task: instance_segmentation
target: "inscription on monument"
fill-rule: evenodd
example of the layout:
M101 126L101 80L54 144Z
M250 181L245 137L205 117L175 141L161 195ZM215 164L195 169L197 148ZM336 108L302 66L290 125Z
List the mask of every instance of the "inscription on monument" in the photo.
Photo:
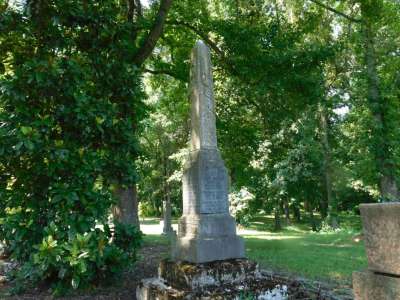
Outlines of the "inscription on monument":
M222 213L226 212L228 208L227 205L227 175L224 169L219 166L217 167L210 167L205 170L204 181L203 185L201 187L202 198L200 212L203 213Z

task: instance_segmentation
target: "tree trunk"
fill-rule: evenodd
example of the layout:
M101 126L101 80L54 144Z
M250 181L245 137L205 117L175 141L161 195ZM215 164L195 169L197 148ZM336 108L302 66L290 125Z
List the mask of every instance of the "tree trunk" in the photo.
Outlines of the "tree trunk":
M168 235L172 233L173 232L172 223L171 204L169 190L168 184L167 183L164 190L165 192L163 204L163 234Z
M313 210L312 208L309 212L310 216L310 221L312 229L312 231L317 231L316 223L313 211Z
M331 176L330 159L331 161L330 154L330 149L328 133L328 123L327 118L328 118L326 109L324 103L320 107L320 117L321 137L321 141L323 152L323 179L325 190L325 194L321 200L321 215L324 220L328 215L329 205L332 200L332 191Z
M307 201L305 203L305 208L309 213L310 220L310 224L312 228L313 231L317 231L316 221L314 216L313 209L312 205Z
M169 195L166 195L164 200L163 203L163 234L168 235L172 233L173 232L172 225L171 206L171 201Z
M281 223L280 212L280 208L278 204L274 209L274 213L275 223L274 230L276 231L280 231L282 228Z
M150 56L154 49L158 40L163 32L165 21L166 19L173 0L161 0L159 9L155 20L152 27L143 43L137 52L134 58L134 62L137 66L141 66L149 56Z
M338 216L338 209L336 200L333 198L332 187L332 179L331 156L331 149L329 141L330 126L328 120L329 116L326 103L321 105L320 116L321 136L321 140L323 151L323 168L324 172L323 177L325 188L325 197L322 198L321 205L321 215L323 219L329 218L328 219L330 226L336 229L339 227Z
M292 209L293 207L293 214L295 219L297 223L301 222L301 214L300 209L298 204L293 204Z
M137 189L136 185L133 185L125 189L119 186L115 187L114 194L118 200L118 204L113 208L113 215L114 219L121 223L126 224L134 225L139 228L140 226L138 214L138 206Z
M385 104L380 92L379 83L379 78L376 63L376 56L374 42L375 35L369 17L365 12L369 9L362 5L362 11L364 15L364 22L365 60L367 69L368 93L368 101L370 110L374 118L374 124L372 127L373 149L375 157L377 169L379 174L379 182L378 184L381 196L385 200L398 200L400 196L398 185L395 176L396 167L392 160L389 143L390 138L386 121L386 109Z
M163 190L164 194L163 205L163 234L168 235L172 233L173 232L172 225L171 206L170 195L170 191L168 179L170 175L169 168L169 164L168 155L164 152L161 156L162 160L163 176ZM163 150L166 150L166 147L164 145Z
M289 225L290 223L290 214L289 205L289 201L287 199L284 201L284 205L285 219L286 225Z

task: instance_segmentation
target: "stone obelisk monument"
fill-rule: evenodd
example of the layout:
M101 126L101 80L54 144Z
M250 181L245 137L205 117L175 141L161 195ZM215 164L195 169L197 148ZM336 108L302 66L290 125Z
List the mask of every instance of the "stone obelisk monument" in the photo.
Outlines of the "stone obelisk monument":
M173 253L173 259L195 263L200 263L245 257L244 244L243 240L236 235L236 226L234 218L229 215L228 193L229 189L228 174L217 146L215 108L210 50L202 41L197 41L192 52L191 63L191 82L190 87L191 109L191 150L183 173L183 215L179 222L178 235Z
M244 243L241 237L237 237L235 220L229 215L228 194L228 174L217 146L212 70L209 48L201 41L197 41L192 53L191 82L190 90L191 104L191 150L183 173L183 214L179 224L178 235L175 239L171 259L165 259L160 262L158 277L143 279L137 288L136 294L137 300L202 299L239 299L247 292L256 297L269 291L274 286L269 278L264 278L260 272L257 263L245 259Z

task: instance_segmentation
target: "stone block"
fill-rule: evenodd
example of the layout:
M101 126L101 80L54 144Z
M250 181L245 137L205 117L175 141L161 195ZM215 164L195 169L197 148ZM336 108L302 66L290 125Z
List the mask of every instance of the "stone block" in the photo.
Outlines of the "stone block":
M164 280L157 278L149 278L141 281L138 286L136 290L136 299L141 300L164 300L179 299L183 299L184 292L176 290L166 284Z
M175 250L171 252L174 254L173 259L183 261L197 263L202 263L237 258L245 258L245 253L244 242L242 238L238 236L220 236L222 237L208 238L197 238L185 237L176 239Z
M217 149L203 149L190 152L189 159L185 166L183 177L183 215L222 213L228 213L229 209L228 204L228 174L223 161Z
M366 204L360 205L364 234L365 244L368 260L368 269L376 272L396 275L400 276L400 202L392 203Z
M136 296L138 300L174 300L178 299L219 300L227 299L234 300L247 299L247 295L253 299L287 299L288 286L282 284L269 277L263 277L259 271L256 263L243 259L238 259L229 261L217 262L205 264L194 264L164 260L160 265L159 270L159 278L144 279L137 287ZM271 295L281 295L281 297L271 298Z
M183 215L180 220L178 226L179 237L188 237L210 238L230 236L236 236L236 224L234 218L228 214L204 214L200 215Z
M353 272L353 289L355 300L400 300L400 277L390 276L375 273L367 270L362 272Z
M256 279L261 277L261 274L258 268L258 264L252 261L245 259L236 259L234 260L218 261L209 263L197 264L182 262L176 262L169 260L164 260L160 263L159 270L159 277L172 284L175 288L186 289L200 289L211 286L221 286L225 284L238 284L247 281Z

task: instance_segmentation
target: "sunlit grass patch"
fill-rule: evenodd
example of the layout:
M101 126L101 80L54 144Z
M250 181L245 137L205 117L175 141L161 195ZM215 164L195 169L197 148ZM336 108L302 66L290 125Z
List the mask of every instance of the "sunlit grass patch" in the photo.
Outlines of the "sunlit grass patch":
M296 274L313 279L338 281L350 283L351 277L353 271L362 269L367 267L365 252L363 243L358 243L353 241L353 235L345 233L297 233L289 234L284 232L280 234L260 232L259 235L244 236L246 243L246 250L249 258L258 261L262 267Z

